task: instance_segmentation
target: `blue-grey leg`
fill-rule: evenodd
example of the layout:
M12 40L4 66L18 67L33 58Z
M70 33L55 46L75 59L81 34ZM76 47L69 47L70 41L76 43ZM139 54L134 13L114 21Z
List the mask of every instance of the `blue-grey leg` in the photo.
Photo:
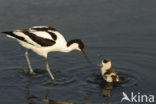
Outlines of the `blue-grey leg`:
M28 55L28 51L26 51L25 54L26 59L28 64L29 70L30 75L31 74L35 74L35 73L32 68L31 65Z
M50 70L49 63L48 65L48 60L49 59L45 58L46 62L46 69L48 72L52 80L54 80L55 79L53 75Z

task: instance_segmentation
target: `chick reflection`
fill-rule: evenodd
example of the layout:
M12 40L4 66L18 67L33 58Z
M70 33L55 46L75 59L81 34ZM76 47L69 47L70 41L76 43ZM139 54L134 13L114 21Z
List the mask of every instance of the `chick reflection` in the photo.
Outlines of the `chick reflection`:
M110 97L111 96L111 92L113 88L113 83L108 83L104 81L101 81L100 85L101 89L101 92L102 96L106 97Z
M31 90L30 87L32 82L32 78L33 79L31 75L30 77L29 75L28 80L26 84L25 91L25 97L28 102L28 104L38 104L38 102L42 103L43 104L75 104L73 103L72 103L61 101L49 99L49 93L51 89L52 88L47 88L46 90L46 94L44 99L42 98L40 98L41 94L38 98L38 96L36 96L32 94L31 95Z

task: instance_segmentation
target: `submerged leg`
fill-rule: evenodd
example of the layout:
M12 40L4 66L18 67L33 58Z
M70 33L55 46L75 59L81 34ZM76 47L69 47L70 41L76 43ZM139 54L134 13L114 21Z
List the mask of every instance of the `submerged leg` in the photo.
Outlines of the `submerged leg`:
M35 74L35 73L32 68L31 65L28 55L28 51L26 51L25 54L26 59L28 64L29 70L30 75L31 74Z
M48 72L52 80L54 80L54 77L50 70L49 63L48 65L48 60L49 59L45 58L46 62L46 69Z

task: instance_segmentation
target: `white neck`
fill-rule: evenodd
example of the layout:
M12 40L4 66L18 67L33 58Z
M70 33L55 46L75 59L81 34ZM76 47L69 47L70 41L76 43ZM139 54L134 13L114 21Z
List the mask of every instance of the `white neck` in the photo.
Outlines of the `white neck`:
M101 69L101 75L104 75L108 69L107 69L103 67Z
M101 74L104 75L107 70L111 68L111 62L109 62L106 64L103 63L103 65L101 69Z

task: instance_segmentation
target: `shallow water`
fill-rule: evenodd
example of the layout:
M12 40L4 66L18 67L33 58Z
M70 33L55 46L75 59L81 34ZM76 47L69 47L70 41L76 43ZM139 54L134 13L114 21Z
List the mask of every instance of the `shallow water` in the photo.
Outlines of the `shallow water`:
M138 92L149 95L156 95L156 85L155 81L156 65L155 66L156 58L156 47L154 46L156 43L156 15L155 13L156 9L155 5L156 1L152 0L85 0L81 0L77 1L71 0L66 1L62 0L45 0L47 1L39 0L29 0L25 1L13 0L0 0L0 31L3 31L21 28L27 28L36 25L46 25L54 27L62 33L67 40L78 38L82 39L85 44L85 49L91 61L96 64L100 62L104 58L110 58L112 61L114 70L125 80L112 89L111 93L111 97L106 97L102 96L103 87L101 87L101 81L99 78L99 67L94 66L87 63L79 52L75 51L67 54L63 53L49 53L49 62L52 71L56 79L55 83L51 83L51 79L45 71L45 63L43 58L30 51L30 59L33 67L38 73L33 76L26 75L27 65L24 55L25 49L18 45L16 41L7 38L1 34L0 41L0 104L47 104L48 102L52 104L68 104L72 103L77 104L121 104L122 92L129 94L133 92L137 94Z

